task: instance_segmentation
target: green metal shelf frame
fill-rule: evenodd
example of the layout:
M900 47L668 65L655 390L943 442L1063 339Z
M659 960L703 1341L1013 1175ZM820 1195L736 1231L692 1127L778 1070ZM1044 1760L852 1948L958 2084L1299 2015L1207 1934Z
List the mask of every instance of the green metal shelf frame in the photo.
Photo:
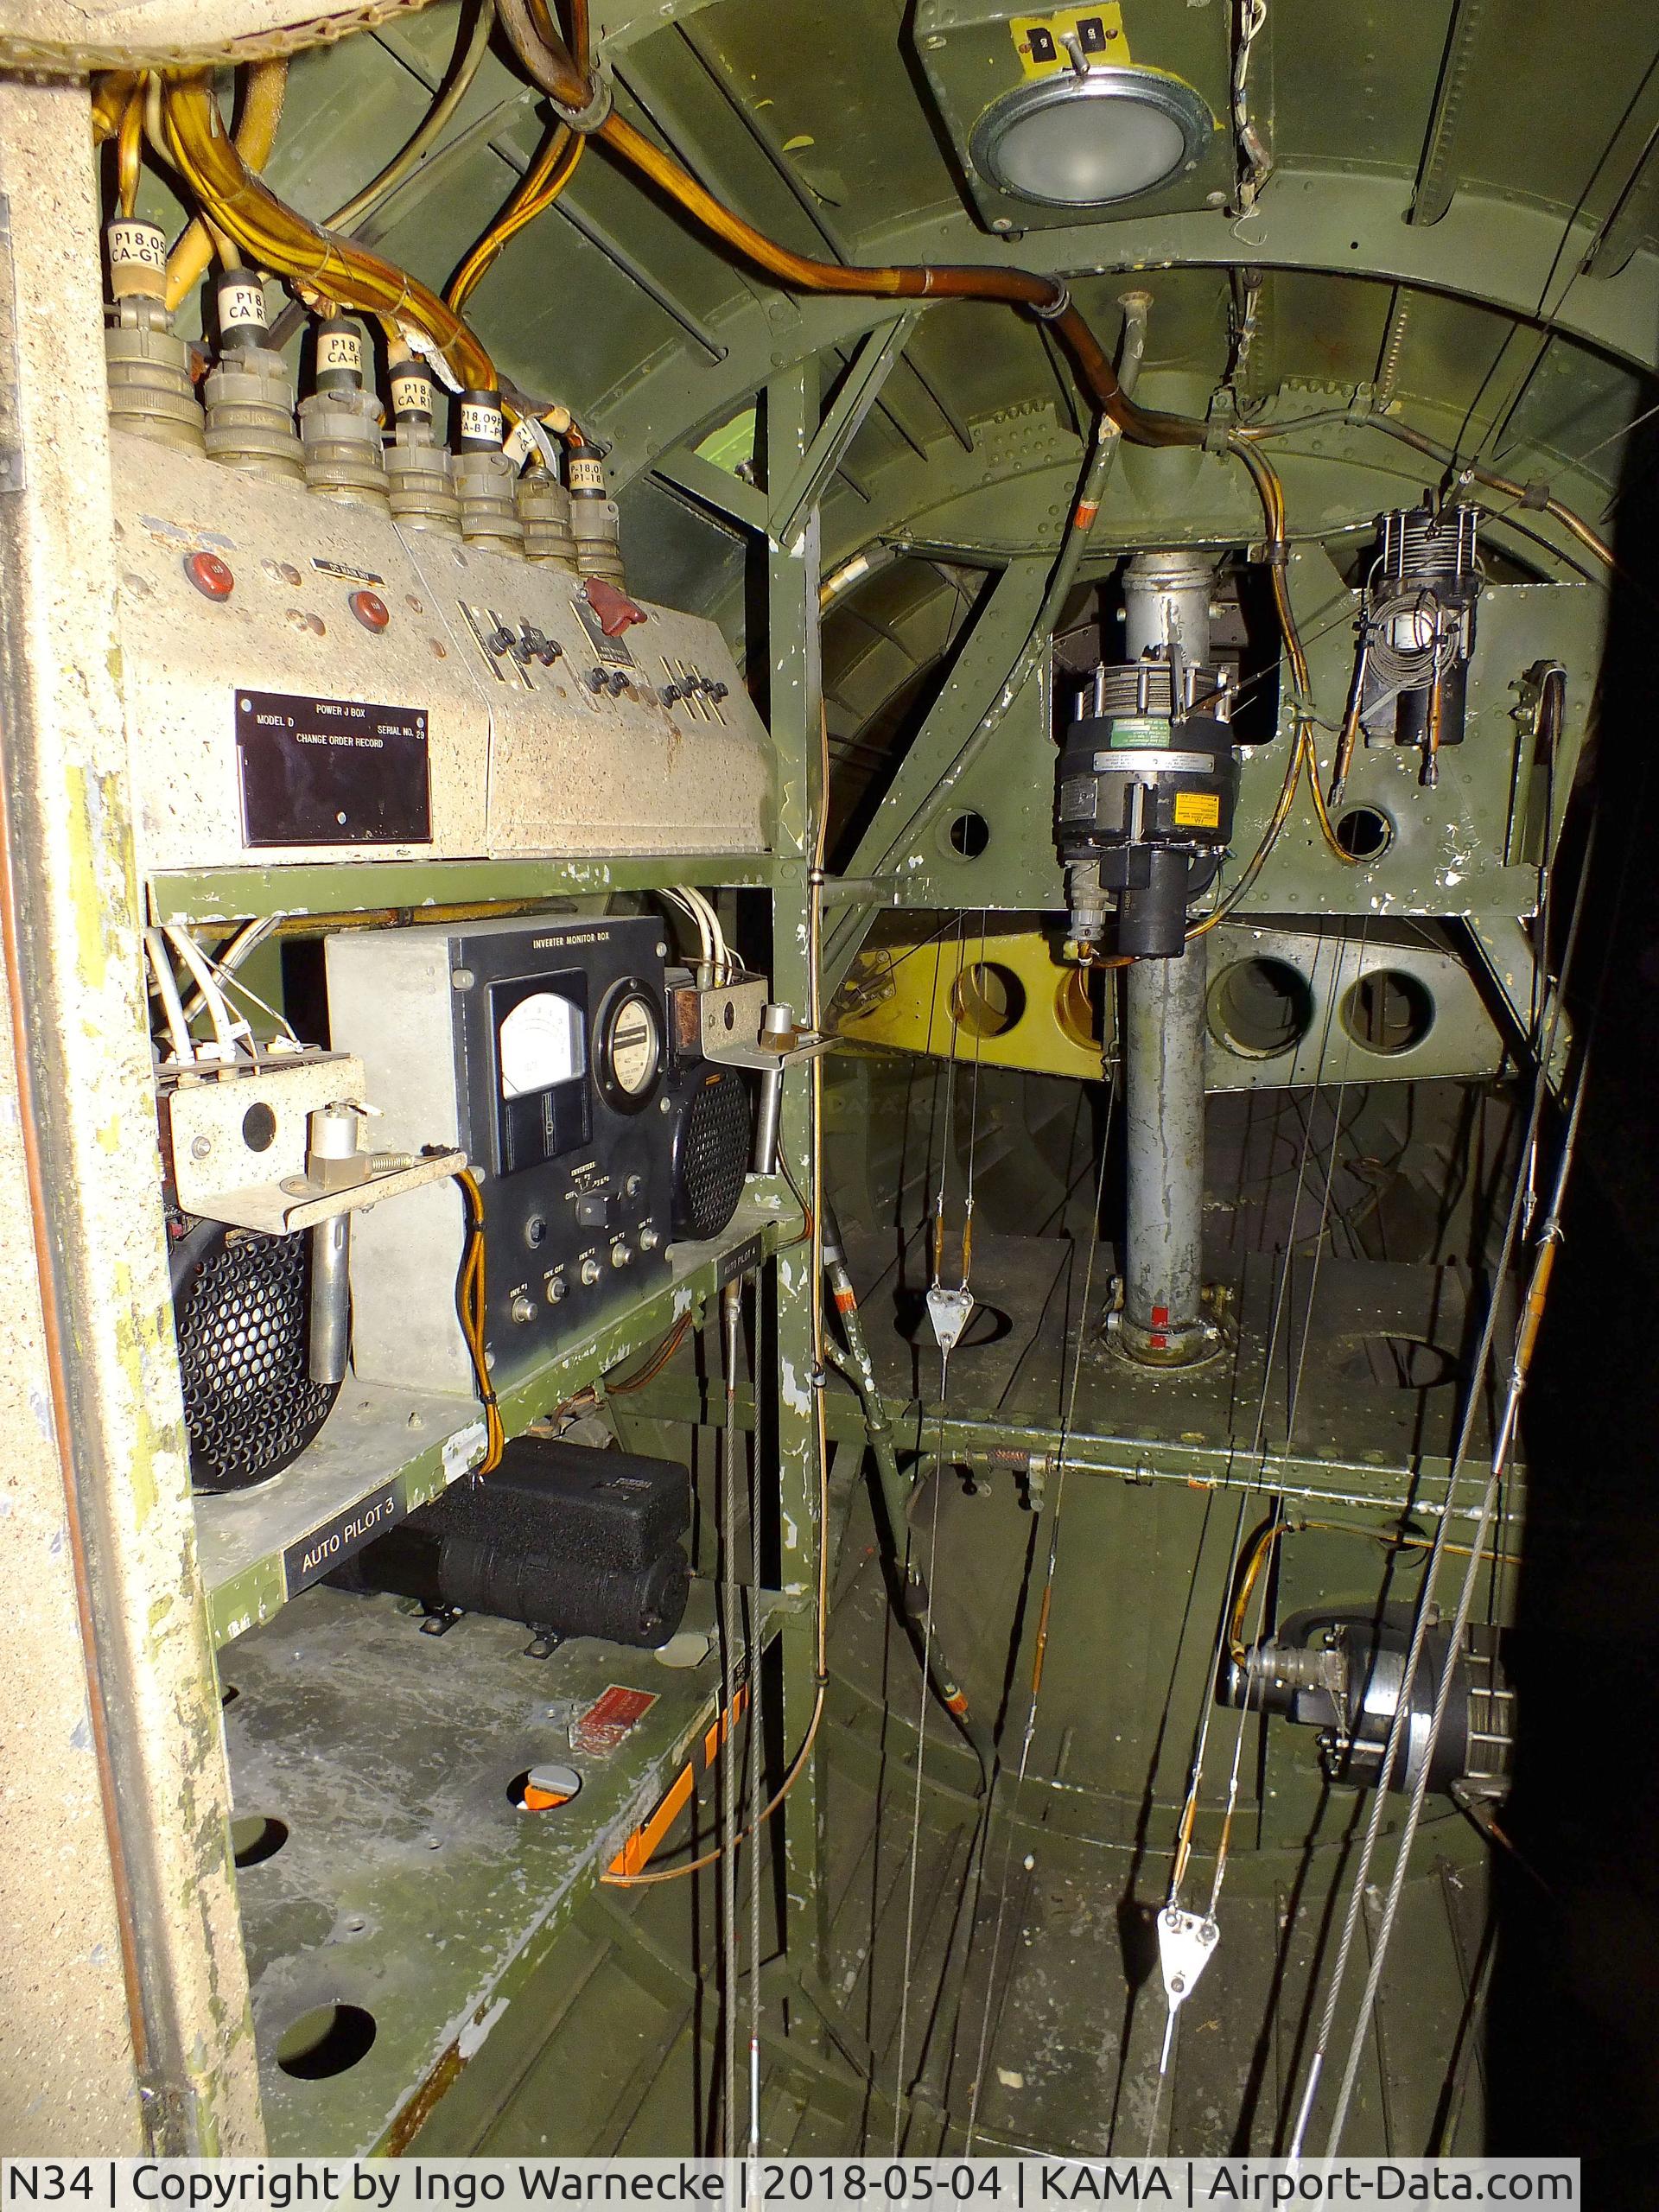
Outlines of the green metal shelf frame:
M416 918L423 908L456 905L530 902L563 897L590 897L690 881L707 888L766 888L776 874L771 855L755 853L737 855L669 855L629 859L558 859L539 858L386 861L243 867L158 874L149 880L149 901L156 922L181 924L228 923L273 915L326 917L373 912L407 912Z
M399 1601L315 1588L300 1593L289 1625L251 1636L232 1658L238 1697L225 1715L227 1748L238 1805L282 1816L291 1838L274 1860L250 1865L240 1882L264 2107L273 2154L397 2155L410 2146L493 2032L522 2032L522 1999L535 2014L537 1976L618 1851L655 1810L721 1710L712 1585L695 1583L687 1619L711 1629L710 1653L690 1671L660 1667L651 1651L577 1637L540 1661L525 1655L523 1626L473 1616L440 1641L427 1637ZM344 2001L369 2007L378 2032L364 2062L327 2079L297 2079L281 2071L275 2055L284 2031L313 2005ZM644 1691L653 1700L618 1750L602 1755L566 1747L569 1723L610 1685ZM568 1759L582 1777L580 1795L552 1814L513 1814L505 1800L508 1777L539 1758ZM766 1590L758 1605L757 1648L770 1649L789 1614L787 1601ZM381 1786L390 1762L433 1787L416 1802L389 1802ZM303 1934L319 1911L334 1916L334 1934L321 1945ZM340 1669L353 1668L362 1694L339 1700ZM746 1676L749 1663L740 1637L734 1665Z
M211 1636L217 1649L276 1616L289 1601L283 1559L287 1548L391 1487L404 1513L434 1499L482 1453L481 1412L474 1400L348 1382L319 1439L270 1485L196 1500L197 1542ZM734 1274L749 1273L801 1231L802 1218L780 1179L753 1178L728 1229L710 1243L670 1248L671 1274L666 1282L502 1391L499 1408L509 1438L661 1337L685 1313L698 1327L708 1303ZM416 1426L430 1440L407 1454L410 1431Z
M1414 1513L1432 1520L1440 1509L1451 1465L1444 1454L1421 1454L1406 1466L1382 1454L1368 1458L1317 1452L1248 1448L1233 1442L1172 1441L1125 1430L1045 1423L1007 1413L969 1408L947 1410L933 1401L885 1395L881 1402L899 1452L969 1467L976 1473L1033 1481L1038 1493L1065 1468L1071 1473L1113 1477L1130 1484L1166 1484L1284 1497L1383 1514ZM628 1418L715 1428L724 1426L723 1399L694 1376L671 1370L630 1402ZM852 1392L836 1377L827 1392L827 1427L831 1443L861 1450L868 1435L862 1414ZM1476 1454L1465 1459L1449 1510L1454 1520L1472 1521L1479 1515L1487 1472ZM1517 1466L1506 1482L1499 1522L1516 1526L1525 1520L1524 1472ZM737 1427L750 1430L755 1420L753 1393L740 1389L734 1403Z

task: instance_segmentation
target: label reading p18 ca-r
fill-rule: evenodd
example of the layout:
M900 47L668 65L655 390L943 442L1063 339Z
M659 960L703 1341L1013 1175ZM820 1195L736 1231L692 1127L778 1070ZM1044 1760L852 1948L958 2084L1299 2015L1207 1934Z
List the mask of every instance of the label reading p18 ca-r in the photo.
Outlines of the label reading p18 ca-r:
M238 690L234 698L245 845L250 848L330 845L405 845L431 842L428 720L423 710L354 702Z

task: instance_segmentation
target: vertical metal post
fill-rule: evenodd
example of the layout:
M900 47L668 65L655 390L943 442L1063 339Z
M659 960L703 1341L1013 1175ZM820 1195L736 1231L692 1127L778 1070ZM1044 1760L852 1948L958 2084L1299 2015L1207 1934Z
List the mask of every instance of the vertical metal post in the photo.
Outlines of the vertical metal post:
M1206 1357L1217 1340L1202 1317L1202 1216L1205 1155L1204 1046L1207 941L1199 938L1176 959L1140 958L1128 969L1123 1049L1127 1198L1124 1297L1119 1341L1128 1356L1147 1364L1179 1366ZM1182 667L1209 661L1213 563L1199 555L1178 551L1137 554L1125 577L1125 658L1133 663L1151 653L1169 659L1173 686L1179 687Z
M1213 1347L1200 1309L1205 1130L1204 1037L1207 941L1199 938L1179 958L1137 960L1128 970L1123 1057L1127 1172L1127 1224L1122 1346L1133 1357L1153 1364L1180 1365L1203 1357Z
M0 1461L14 1498L13 1544L56 1522L50 1546L29 1554L57 1608L36 1658L60 1663L78 1640L79 1719L67 1745L53 1737L66 1686L12 1669L3 1729L7 1799L79 1752L82 1803L54 1806L8 1879L7 1925L29 1931L0 1969L0 2016L38 2015L41 1988L58 2002L61 2030L10 2056L0 2098L21 2097L27 2125L0 2133L18 2151L41 2115L87 2115L79 2148L228 2154L262 2149L253 2045L228 1839L228 1783L195 1548L170 1300L122 713L115 686L115 540L101 340L100 256L86 89L15 80L0 86L0 904L10 1023L18 1179L0 1217L22 1216L6 1257L32 1308L26 1340L39 1347L42 1388L0 1393ZM87 1848L86 1806L98 1808L100 1847L83 1893L66 1836ZM105 1995L124 1982L126 2020L110 2025ZM95 2048L74 2017L80 2002L99 2016Z
M820 750L819 514L814 503L788 543L768 542L769 719L777 754L772 918L773 996L794 1006L804 1019L811 1000L806 918ZM780 1254L775 1266L778 1432L783 1586L800 1604L783 1630L785 1734L791 1751L804 1735L817 1693L813 1603L821 1529L811 1322L811 1245L805 1243ZM820 1973L827 1939L823 1802L817 1753L799 1777L783 1812L787 1935L797 1972ZM820 423L817 365L808 362L779 374L765 389L766 480L773 499L796 480ZM781 1104L780 1150L799 1189L810 1192L814 1169L810 1077L804 1071L786 1081Z

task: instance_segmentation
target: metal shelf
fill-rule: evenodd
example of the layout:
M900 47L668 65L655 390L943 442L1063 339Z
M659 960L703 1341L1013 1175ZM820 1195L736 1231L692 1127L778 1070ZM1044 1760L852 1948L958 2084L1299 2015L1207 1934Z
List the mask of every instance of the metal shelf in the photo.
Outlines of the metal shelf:
M598 895L690 881L709 887L748 887L772 884L775 864L771 855L687 854L615 860L535 858L361 861L253 866L155 875L149 883L150 902L157 921L188 924L239 920L275 913L299 916L407 910L417 919L422 907Z
M358 1383L349 1378L316 1441L279 1476L248 1491L196 1499L199 1557L213 1643L219 1648L280 1611L290 1596L285 1555L358 1508L390 1499L395 1518L429 1502L482 1454L481 1411L473 1399ZM755 1178L721 1237L671 1247L668 1281L524 1376L500 1398L501 1418L510 1436L662 1335L681 1314L697 1308L736 1273L745 1272L798 1231L801 1217L780 1181Z
M316 1588L302 1592L276 1628L249 1635L227 1664L226 1744L237 1815L283 1829L270 1853L242 1867L238 1879L269 2147L276 2155L395 2152L493 2033L511 2044L524 2031L513 2009L563 1926L635 1829L649 1819L715 1719L721 1685L716 1643L693 1668L671 1669L650 1651L575 1638L541 1662L526 1656L524 1627L473 1615L435 1638L397 1600ZM372 2041L356 2060L325 2078L296 2078L276 2063L281 2040L308 2012L345 2005L372 2022ZM652 1701L614 1750L597 1754L571 1745L570 1724L610 1687L645 1692ZM545 1813L524 1814L508 1799L513 1777L550 1758L575 1766L583 1784L574 1800ZM790 1608L772 1592L762 1593L756 1641L769 1643ZM714 1587L694 1581L685 1624L713 1630Z

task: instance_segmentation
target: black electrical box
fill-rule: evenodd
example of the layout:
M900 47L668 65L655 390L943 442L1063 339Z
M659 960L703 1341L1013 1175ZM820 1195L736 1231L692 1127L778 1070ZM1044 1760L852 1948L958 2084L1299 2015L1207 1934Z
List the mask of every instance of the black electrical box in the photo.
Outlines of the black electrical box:
M474 1611L518 1621L555 1637L592 1636L630 1645L656 1646L673 1634L684 1611L690 1571L680 1541L690 1522L690 1477L677 1463L539 1438L521 1437L507 1446L499 1466L482 1481L463 1479L353 1558L333 1580L344 1589L390 1592L418 1599L434 1613Z
M485 1219L485 1338L499 1389L658 1287L669 1275L677 1120L668 1048L664 938L652 916L550 917L340 934L327 946L330 1013L334 1045L361 1058L383 1117L375 1138L392 1150L451 1141L466 1153L480 1182ZM472 1395L475 1378L454 1310L462 1215L454 1192L435 1189L369 1211L353 1222L353 1370L361 1380Z

